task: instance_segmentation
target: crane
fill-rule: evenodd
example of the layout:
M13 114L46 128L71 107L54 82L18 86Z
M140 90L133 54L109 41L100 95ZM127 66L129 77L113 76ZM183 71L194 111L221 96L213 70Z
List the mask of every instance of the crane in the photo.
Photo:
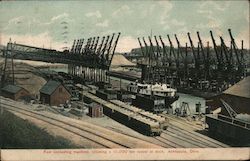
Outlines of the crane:
M144 37L143 36L143 41L145 45L146 53L145 54L148 59L148 64L150 64L149 51L148 46L146 42Z
M104 45L101 52L101 56L102 60L104 59L104 55L108 44L109 38L111 36L108 35L107 37Z
M140 38L138 36L138 40L141 50L142 56L146 57L145 56L145 55L142 44L141 43Z
M228 54L228 50L226 46L222 37L220 35L221 45L221 46L223 50L226 61L227 67L228 70L229 68L230 70L231 66L230 58Z
M173 65L172 64L172 52L175 58L175 56L173 46L173 45L170 39L169 35L167 35L170 45L169 58L169 66ZM176 65L177 65L177 64L176 63Z
M196 56L193 43L191 37L190 38L190 33L186 33L188 34L188 36L190 43L192 51L194 58L195 63L195 67L198 73L199 73L200 67L199 59L198 58L198 53L197 55L197 56Z
M222 69L222 62L218 52L217 46L214 38L213 35L212 31L210 31L211 38L213 43L214 50L216 55L217 63L218 61L217 67L220 72Z
M111 62L115 53L115 50L117 46L119 38L121 33L119 32L115 42L114 41L113 50L111 54L111 59L109 61L109 67L111 67Z
M157 47L157 59L156 62L158 67L159 63L159 59L161 54L159 53L161 53L159 44L156 36L154 36Z
M88 38L87 42L84 48L84 54L87 54L89 50L89 48L92 38Z
M198 31L197 30L197 35L199 42L201 50L201 51L203 58L204 69L205 79L206 79L209 74L208 71L209 73L209 65L208 61L209 61L206 56L204 50L203 44Z
M237 114L230 105L226 102L224 101L226 100L221 99L220 100L228 113L231 118L235 118L237 115Z
M99 40L99 35L96 40L96 42L93 48L93 52L95 53L95 51L96 51Z
M152 41L151 42L151 37L150 36L148 37L150 44L150 51L149 55L150 53L150 58L153 60L155 57L154 47Z
M240 60L240 59L237 46L231 32L231 29L228 29L229 34L231 39L233 48L237 59L238 68L238 72L240 77L244 76L244 66L242 60ZM242 56L243 58L243 55Z
M89 50L92 51L95 41L96 37L95 36L92 40L92 42L91 42Z
M75 47L76 41L75 39L71 48L70 52L73 52Z
M109 55L111 48L112 44L115 34L116 33L113 33L109 43L108 46L106 57L106 61L107 60L109 59Z
M164 63L162 64L166 65L167 55L165 44L163 41L161 36L159 36L159 38L163 47L163 61Z
M96 52L99 57L101 50L101 49L103 45L105 38L105 36L103 36L102 40L99 46L100 47L98 47Z

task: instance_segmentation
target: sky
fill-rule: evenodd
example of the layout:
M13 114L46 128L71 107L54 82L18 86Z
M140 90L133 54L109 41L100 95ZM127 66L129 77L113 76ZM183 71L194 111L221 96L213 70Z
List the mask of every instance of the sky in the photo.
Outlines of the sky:
M122 32L118 44L116 52L128 52L133 48L140 47L136 37L147 37L151 35L161 35L168 46L167 34L169 34L175 46L176 46L174 35L176 33L182 46L187 42L189 44L187 33L189 31L196 47L198 41L196 32L199 31L201 38L204 43L211 40L209 31L212 30L217 44L220 44L219 36L223 37L226 44L230 44L230 38L228 32L228 28L230 28L239 48L240 42L243 39L245 48L249 48L249 0L228 0L212 1L192 0L188 1L176 0L169 1L165 0L122 0L113 0L57 1L53 1L0 1L0 44L6 45L10 38L14 42L33 46L49 48L60 50L65 46L71 47L74 39L86 38L97 36L101 37L115 33Z

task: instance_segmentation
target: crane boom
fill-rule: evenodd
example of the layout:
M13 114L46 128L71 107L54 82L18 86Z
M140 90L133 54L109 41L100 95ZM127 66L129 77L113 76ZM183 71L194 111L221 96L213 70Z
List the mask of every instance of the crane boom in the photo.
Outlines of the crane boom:
M92 50L95 42L96 37L94 37L92 41L89 49Z
M203 60L205 66L206 63L206 58L204 50L203 44L198 31L197 30L197 34L200 45L202 54L203 56Z
M228 51L226 46L222 37L220 35L221 45L223 50L226 60L228 67L231 65L230 60L228 55Z
M218 66L221 66L221 60L219 56L218 49L217 51L217 46L214 38L213 35L212 31L210 31L210 33L213 44L216 56L218 64Z
M194 46L189 32L187 33L190 43L193 54L195 62L195 68L199 70L199 63L198 58L195 53L194 48Z
M96 51L99 40L99 35L96 40L96 42L93 48L93 52L95 53L95 51Z
M112 44L115 34L116 33L113 33L111 39L109 43L108 50L107 50L109 54Z
M235 52L237 60L239 65L241 65L241 62L238 54L237 45L236 47L235 41L232 35L231 30L232 29L228 29L229 34L232 42L233 48Z
M163 57L164 59L167 58L167 54L165 44L163 41L161 36L159 36L159 38L163 47Z
M148 63L150 66L151 61L150 63L150 56L148 46L146 42L144 37L143 36L143 41L145 45L146 53L145 54L148 59Z
M76 40L75 39L71 48L70 52L74 52L73 51L75 47Z
M105 36L103 36L102 40L96 52L99 56L100 54L100 52L104 42L105 38Z
M138 41L140 46L142 55L145 56L145 55L142 44L141 43L140 38L138 36Z
M154 36L157 47L157 60L159 58L160 53L160 49L158 41L156 36ZM159 61L157 61L157 62L158 62Z
M184 58L184 57L181 51L180 50L181 46L176 34L174 35L178 46L178 58L180 54L183 60Z
M103 57L105 53L109 39L110 36L108 35L106 39L105 43L102 49L101 56Z
M150 43L150 51L149 56L150 54L150 59L153 58L155 58L155 56L153 44L151 40L151 39L150 35L148 38Z
M118 43L119 38L121 33L119 32L113 47L112 56L111 54L111 59L109 61L109 68L111 66L111 62L115 53L115 50Z

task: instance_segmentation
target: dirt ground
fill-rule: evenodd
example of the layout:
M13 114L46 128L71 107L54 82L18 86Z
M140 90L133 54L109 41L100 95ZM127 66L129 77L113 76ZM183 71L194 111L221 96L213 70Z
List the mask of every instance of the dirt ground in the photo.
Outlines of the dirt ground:
M46 82L46 80L38 75L38 70L34 67L25 63L17 61L14 61L14 75L15 79L14 80L15 84L24 88L30 92L30 94L34 96L39 95L39 91ZM12 82L12 66L10 60L7 64L6 71L6 75L7 77L4 83L9 84L13 83ZM1 57L0 62L0 70L1 76L3 73L4 65L4 61Z

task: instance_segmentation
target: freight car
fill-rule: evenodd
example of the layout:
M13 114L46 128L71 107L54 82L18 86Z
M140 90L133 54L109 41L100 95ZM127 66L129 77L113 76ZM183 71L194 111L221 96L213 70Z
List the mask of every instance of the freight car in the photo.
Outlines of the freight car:
M156 135L160 135L162 131L159 123L148 118L143 117L132 111L124 108L122 108L110 102L104 100L90 93L86 92L83 93L83 94L88 100L92 100L94 102L101 104L103 107L103 113L107 116L131 128L145 135L153 136Z
M110 102L111 102L118 106L122 108L124 108L138 114L139 115L141 115L143 117L150 119L150 120L158 122L160 124L160 128L166 130L169 124L169 121L165 118L161 116L159 116L155 114L151 113L141 109L134 106L129 105L121 101L117 100L110 100Z
M136 98L132 100L132 105L139 107L147 111L154 112L154 113L158 113L162 112L166 110L166 105L165 100L166 99L155 96L151 97L153 96L147 96L140 94L136 94Z
M107 100L113 99L117 99L117 92L111 89L106 89L104 90L97 90L96 92L96 96L97 96L102 99Z

